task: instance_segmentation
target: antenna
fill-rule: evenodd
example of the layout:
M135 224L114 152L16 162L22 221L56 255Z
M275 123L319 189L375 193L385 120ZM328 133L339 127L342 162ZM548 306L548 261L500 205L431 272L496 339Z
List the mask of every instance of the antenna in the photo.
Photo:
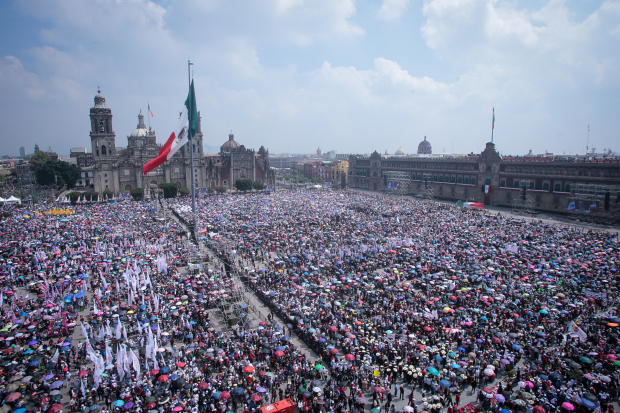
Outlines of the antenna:
M587 128L587 138L586 153L587 155L589 148L589 137L590 127L590 123L588 123Z

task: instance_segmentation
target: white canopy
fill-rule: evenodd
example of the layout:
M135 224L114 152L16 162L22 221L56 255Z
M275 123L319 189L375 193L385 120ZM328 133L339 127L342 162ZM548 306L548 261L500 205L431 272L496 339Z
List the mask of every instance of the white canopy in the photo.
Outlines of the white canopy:
M0 203L2 203L6 201L4 198L0 197Z
M16 196L12 196L4 201L8 204L14 204L16 203L21 204L21 200L15 197Z

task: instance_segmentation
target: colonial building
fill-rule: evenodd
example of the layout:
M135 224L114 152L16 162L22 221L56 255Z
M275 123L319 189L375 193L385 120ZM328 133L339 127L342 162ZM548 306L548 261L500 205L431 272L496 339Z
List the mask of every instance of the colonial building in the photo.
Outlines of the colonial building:
M495 206L513 206L522 204L528 195L532 208L544 211L566 212L576 197L586 196L598 205L599 210L613 210L620 202L620 161L618 157L569 156L523 157L501 156L490 141L482 153L462 156L403 156L385 157L376 152L367 157L354 155L349 156L349 187L388 192L397 188L400 193L411 195L423 195L431 193L434 198L453 201L473 201ZM425 139L418 148L425 150L428 143Z
M157 156L161 147L157 142L155 131L144 124L144 116L140 110L136 129L127 138L127 147L123 149L116 148L111 109L107 107L105 98L99 89L94 99L95 105L90 110L91 127L92 167L82 168L92 172L91 184L98 193L107 190L114 192L128 191L134 188L147 188L152 184L172 182L181 187L191 188L191 150L194 157L194 167L195 185L197 189L221 185L232 187L236 178L245 177L261 182L266 185L274 185L275 175L269 166L268 151L262 147L257 153L238 144L231 135L228 142L222 145L220 154L206 156L203 152L203 135L201 131L201 120L199 111L197 131L190 144L184 146L168 161L145 175L142 171L143 165Z

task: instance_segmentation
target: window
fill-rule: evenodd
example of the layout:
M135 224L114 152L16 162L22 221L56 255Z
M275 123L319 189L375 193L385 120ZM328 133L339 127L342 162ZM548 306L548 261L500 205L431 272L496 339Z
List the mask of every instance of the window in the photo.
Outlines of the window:
M529 182L529 189L534 189L534 182Z
M467 177L465 178L464 179L464 183L467 184L469 183L469 178Z
M514 180L513 183L513 187L515 188L519 188L520 186L520 182L518 180Z
M566 184L565 187L565 192L570 192L571 190L571 186L570 184Z
M476 184L476 178L471 178L471 184Z
M433 181L437 181L438 179L436 175L434 176L433 177Z
M505 180L501 180L500 183L500 187L506 187L506 182Z
M490 185L491 183L491 179L486 179L485 181L485 185Z
M543 190L549 190L550 185L549 182L544 182L543 185Z
M455 177L451 177L450 182L455 183L456 182L456 178Z
M106 155L106 146L104 145L102 145L101 149L101 153L102 155Z
M457 182L458 183L462 183L463 179L462 177L458 177Z
M439 181L442 182L443 182L443 176L439 176Z
M554 187L554 191L561 191L561 184L555 184Z

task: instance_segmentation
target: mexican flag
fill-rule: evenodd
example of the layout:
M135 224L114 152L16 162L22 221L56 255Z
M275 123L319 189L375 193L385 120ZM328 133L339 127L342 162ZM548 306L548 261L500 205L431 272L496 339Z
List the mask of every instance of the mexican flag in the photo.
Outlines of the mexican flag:
M177 126L159 152L158 156L145 164L143 167L143 173L146 174L157 167L161 165L168 160L184 145L194 136L197 127L198 119L193 79L192 80L189 93L179 119ZM191 107L191 124L189 134L188 133L188 114Z

